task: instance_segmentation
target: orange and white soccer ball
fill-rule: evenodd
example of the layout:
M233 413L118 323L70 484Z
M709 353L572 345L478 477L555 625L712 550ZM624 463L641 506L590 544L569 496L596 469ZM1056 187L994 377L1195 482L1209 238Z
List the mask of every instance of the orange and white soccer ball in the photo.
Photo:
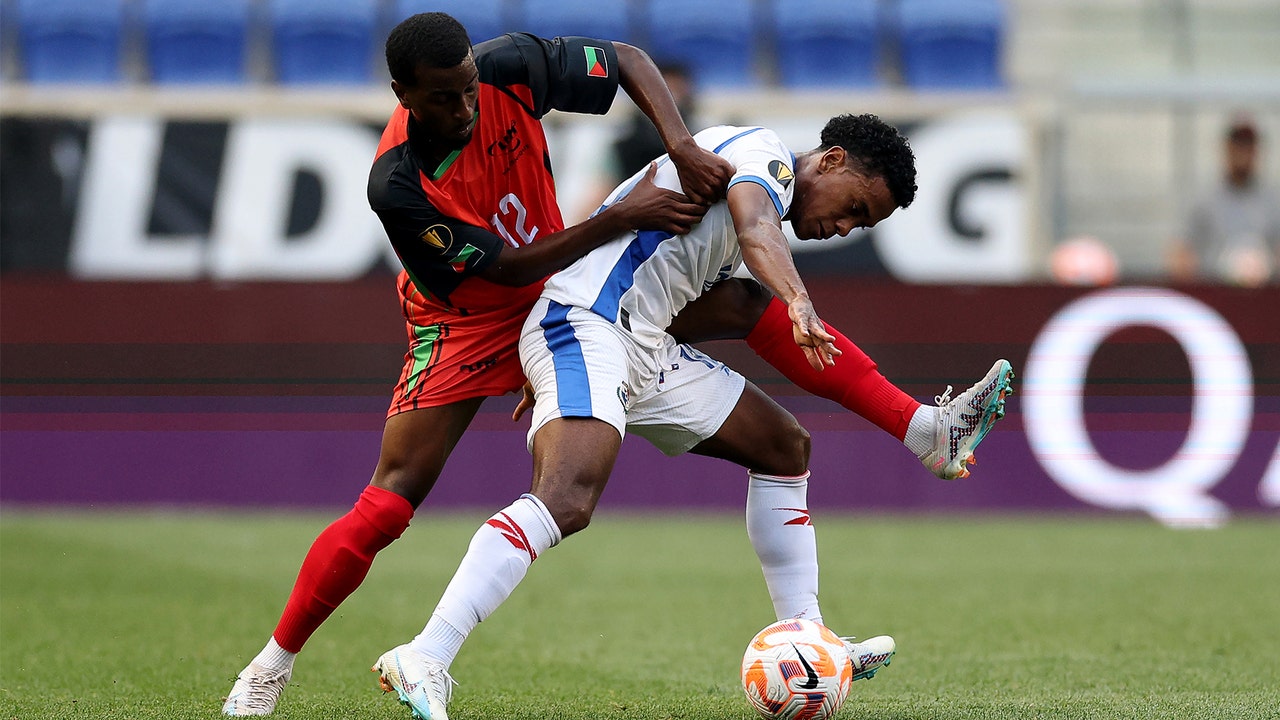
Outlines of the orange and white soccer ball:
M834 715L846 699L852 680L852 666L844 643L828 628L810 620L789 619L774 623L763 629L752 639L745 652L741 668L743 686L750 704L766 720L823 720Z

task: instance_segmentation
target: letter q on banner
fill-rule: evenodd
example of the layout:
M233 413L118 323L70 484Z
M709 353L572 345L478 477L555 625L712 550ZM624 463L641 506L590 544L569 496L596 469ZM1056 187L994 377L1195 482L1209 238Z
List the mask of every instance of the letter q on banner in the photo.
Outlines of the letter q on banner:
M1227 520L1228 508L1207 493L1233 467L1247 439L1253 406L1252 374L1243 345L1225 319L1203 303L1177 292L1154 288L1121 288L1092 293L1066 306L1052 318L1031 347L1025 371L1023 410L1027 436L1032 450L1048 474L1069 493L1085 502L1118 510L1143 510L1167 525L1181 527L1217 527ZM1089 361L1103 340L1114 331L1131 326L1152 326L1173 335L1188 357L1194 388L1191 423L1185 442L1169 460L1159 467L1138 471L1116 467L1101 457L1087 435L1084 414L1084 388Z

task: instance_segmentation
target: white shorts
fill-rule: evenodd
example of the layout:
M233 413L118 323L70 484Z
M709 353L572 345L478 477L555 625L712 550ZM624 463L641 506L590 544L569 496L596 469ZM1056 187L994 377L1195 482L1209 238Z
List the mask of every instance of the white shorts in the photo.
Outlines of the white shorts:
M647 440L667 455L680 455L715 434L736 405L746 384L742 375L688 345L679 344L667 334L664 345L656 351L639 344L626 331L588 309L562 305L544 298L538 300L523 328L519 348L523 370L535 390L535 402L527 444L531 450L535 433L550 420L561 417L591 417L610 423L623 437L628 429Z

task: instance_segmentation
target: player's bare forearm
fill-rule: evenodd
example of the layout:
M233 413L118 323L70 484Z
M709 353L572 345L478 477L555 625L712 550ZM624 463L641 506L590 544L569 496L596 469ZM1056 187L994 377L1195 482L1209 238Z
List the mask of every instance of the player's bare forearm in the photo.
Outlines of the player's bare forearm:
M656 65L643 50L624 43L615 42L621 86L636 105L653 123L678 171L682 187L693 202L709 205L722 199L735 169L728 161L698 146L686 126L667 85Z
M705 214L706 208L690 201L683 194L656 186L653 181L657 165L651 164L644 178L623 198L596 215L576 225L519 248L504 247L497 260L480 272L481 277L497 284L511 286L529 285L552 273L565 268L595 248L632 229L662 231L675 235L687 233Z
M793 326L793 337L816 371L834 364L834 359L841 353L834 345L835 338L828 332L813 306L806 289L795 267L787 240L781 229L781 220L773 203L763 189L753 183L740 183L730 192L729 203L744 263L760 283L786 304Z

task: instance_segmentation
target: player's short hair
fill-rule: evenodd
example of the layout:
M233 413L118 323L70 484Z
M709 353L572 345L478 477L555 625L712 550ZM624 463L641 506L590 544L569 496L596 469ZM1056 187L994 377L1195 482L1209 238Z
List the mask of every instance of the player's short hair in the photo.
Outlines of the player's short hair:
M915 158L907 140L895 127L886 123L874 114L843 114L831 118L820 134L821 148L842 147L862 170L883 177L896 204L903 208L909 206L914 199L917 188Z
M415 70L419 64L434 68L454 68L462 62L471 50L471 43L465 27L450 15L440 12L428 12L413 15L398 24L390 33L386 42L385 52L388 69L392 78L402 85L411 86L416 84Z

